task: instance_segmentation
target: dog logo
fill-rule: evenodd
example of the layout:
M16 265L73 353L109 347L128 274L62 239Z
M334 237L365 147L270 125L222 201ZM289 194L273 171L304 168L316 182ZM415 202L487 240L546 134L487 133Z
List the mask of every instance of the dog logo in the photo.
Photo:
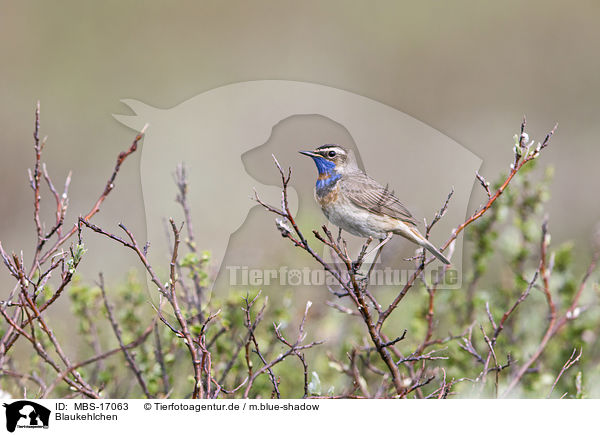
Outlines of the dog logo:
M16 428L48 428L51 411L43 406L34 402L25 400L21 400L8 404L4 404L6 416L6 427L9 432L14 432Z

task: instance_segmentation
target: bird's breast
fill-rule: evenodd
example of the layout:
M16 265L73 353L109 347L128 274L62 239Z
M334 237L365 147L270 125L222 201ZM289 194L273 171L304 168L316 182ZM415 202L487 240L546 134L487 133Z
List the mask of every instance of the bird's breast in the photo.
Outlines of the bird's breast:
M340 189L339 185L335 185L330 187L324 188L320 188L317 186L315 190L315 197L320 206L324 210L338 201L340 193Z
M378 239L382 239L386 237L387 233L394 230L398 224L397 220L385 215L373 213L362 207L357 206L342 190L343 179L330 187L315 189L315 197L324 214L331 223L354 235L361 237L372 237Z

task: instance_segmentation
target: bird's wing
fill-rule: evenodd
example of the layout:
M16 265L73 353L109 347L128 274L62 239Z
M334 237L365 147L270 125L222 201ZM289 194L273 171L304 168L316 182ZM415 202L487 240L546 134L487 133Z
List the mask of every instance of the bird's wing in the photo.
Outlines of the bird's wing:
M356 173L348 177L344 182L340 183L340 187L344 195L357 206L368 210L373 213L390 216L391 217L416 226L417 225L415 220L407 208L403 205L389 188L383 186L365 174L363 173Z

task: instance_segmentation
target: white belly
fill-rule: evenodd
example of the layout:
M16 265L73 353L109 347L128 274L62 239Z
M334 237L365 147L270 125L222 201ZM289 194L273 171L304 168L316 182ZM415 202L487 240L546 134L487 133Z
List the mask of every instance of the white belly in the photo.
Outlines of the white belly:
M322 205L322 211L331 223L354 235L361 237L372 237L375 239L384 239L389 231L393 231L395 225L388 217L375 215L364 209L358 207L349 201L335 201L335 202Z

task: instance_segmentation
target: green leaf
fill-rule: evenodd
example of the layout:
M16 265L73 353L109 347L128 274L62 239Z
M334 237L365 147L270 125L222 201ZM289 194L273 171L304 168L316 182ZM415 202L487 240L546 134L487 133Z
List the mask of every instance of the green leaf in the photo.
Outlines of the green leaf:
M311 380L308 385L308 390L309 394L314 395L321 395L321 383L320 379L318 375L314 370L311 374Z

